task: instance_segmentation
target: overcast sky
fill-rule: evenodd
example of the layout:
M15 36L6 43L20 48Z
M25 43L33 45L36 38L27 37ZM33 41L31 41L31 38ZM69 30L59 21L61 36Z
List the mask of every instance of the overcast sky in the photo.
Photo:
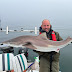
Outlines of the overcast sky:
M55 27L58 28L65 28L69 27L67 28L72 28L72 0L0 0L0 13L1 25L2 27L6 27L7 25L11 27L26 26L34 26L32 27L36 26L38 27L40 26L43 19L49 19L51 24L55 29Z

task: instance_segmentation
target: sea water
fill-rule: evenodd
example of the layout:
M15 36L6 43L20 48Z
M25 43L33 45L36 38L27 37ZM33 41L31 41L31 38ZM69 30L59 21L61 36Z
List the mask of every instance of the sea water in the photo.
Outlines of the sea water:
M63 72L71 72L72 70L72 44L70 45L69 45L60 50L60 71ZM5 32L0 32L0 43L7 40L20 36L25 35L35 35L33 31L33 33L25 32L9 32L9 33L7 36ZM55 29L55 31L59 32L60 36L65 40L68 36L72 37L72 30L70 29L65 29L67 30L62 29L58 30L60 29ZM34 57L38 56L38 54L34 52L32 51L34 50L28 49L29 54L28 59L32 61L34 61ZM17 55L20 48L14 48L14 55ZM37 35L38 35L38 34L37 33ZM0 51L0 53L1 53L1 52Z

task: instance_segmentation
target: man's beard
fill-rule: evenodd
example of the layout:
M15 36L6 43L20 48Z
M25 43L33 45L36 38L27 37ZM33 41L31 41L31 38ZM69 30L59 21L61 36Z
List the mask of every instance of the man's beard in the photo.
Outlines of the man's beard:
M50 30L50 28L45 28L44 31L49 32Z

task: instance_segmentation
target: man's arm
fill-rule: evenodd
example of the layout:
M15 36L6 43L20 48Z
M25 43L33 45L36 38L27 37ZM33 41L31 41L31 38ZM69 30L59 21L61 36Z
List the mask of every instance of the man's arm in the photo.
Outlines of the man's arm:
M56 33L55 31L57 41L59 41L63 40L57 31Z

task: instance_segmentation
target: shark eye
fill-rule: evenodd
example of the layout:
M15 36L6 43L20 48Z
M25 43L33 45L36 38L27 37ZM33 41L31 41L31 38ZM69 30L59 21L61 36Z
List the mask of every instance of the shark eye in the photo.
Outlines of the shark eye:
M72 42L71 41L71 43L72 43Z

